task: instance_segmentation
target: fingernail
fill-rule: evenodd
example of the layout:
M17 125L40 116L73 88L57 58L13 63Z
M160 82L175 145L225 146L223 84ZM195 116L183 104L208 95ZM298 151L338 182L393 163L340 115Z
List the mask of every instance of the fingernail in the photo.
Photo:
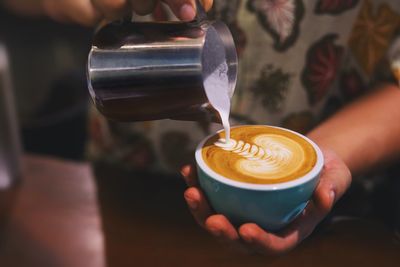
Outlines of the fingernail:
M197 201L193 200L189 198L185 198L187 202L190 209L193 210L197 210L198 206L198 205Z
M194 19L196 15L196 12L192 5L188 4L183 4L180 10L180 14L179 14L181 19L185 21L190 21Z

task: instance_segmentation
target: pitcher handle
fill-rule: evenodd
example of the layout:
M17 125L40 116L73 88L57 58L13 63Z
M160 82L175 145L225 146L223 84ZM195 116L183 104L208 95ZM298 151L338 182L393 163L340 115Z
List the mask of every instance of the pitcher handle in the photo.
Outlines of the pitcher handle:
M196 0L196 8L197 12L195 20L198 25L203 24L204 22L208 20L207 12L205 10L200 0Z

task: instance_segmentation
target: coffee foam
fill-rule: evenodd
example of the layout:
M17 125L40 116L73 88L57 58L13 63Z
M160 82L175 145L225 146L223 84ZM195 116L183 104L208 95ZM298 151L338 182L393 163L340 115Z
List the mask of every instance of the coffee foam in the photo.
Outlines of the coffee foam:
M230 179L244 182L260 184L268 184L284 182L299 178L307 173L315 166L317 158L316 153L312 145L300 136L293 133L276 128L264 126L245 126L232 129L232 139L227 143L223 133L211 137L205 144L202 152L203 158L207 165L216 172Z

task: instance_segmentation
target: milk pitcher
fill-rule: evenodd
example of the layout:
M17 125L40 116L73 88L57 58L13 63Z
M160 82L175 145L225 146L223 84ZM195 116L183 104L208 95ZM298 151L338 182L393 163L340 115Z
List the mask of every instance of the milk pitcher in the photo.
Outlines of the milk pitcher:
M132 20L125 20L111 23L98 30L94 38L92 48L89 55L87 72L89 91L95 105L100 112L108 118L117 121L142 121L184 117L209 110L209 100L205 91L205 80L223 63L227 68L226 73L229 83L229 93L231 98L233 93L237 77L237 55L232 36L227 26L222 22L208 20L205 11L197 0L197 18L191 22L132 22Z

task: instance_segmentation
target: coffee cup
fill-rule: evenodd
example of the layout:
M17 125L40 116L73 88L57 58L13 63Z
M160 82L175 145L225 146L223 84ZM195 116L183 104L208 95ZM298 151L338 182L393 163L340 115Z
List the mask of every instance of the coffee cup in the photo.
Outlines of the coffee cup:
M232 127L230 141L224 140L224 130L207 137L196 148L196 158L199 182L211 205L217 213L225 215L236 227L246 223L255 223L266 230L271 231L278 231L293 221L306 207L318 183L324 163L323 154L317 145L306 137L293 131L278 127L254 125Z

